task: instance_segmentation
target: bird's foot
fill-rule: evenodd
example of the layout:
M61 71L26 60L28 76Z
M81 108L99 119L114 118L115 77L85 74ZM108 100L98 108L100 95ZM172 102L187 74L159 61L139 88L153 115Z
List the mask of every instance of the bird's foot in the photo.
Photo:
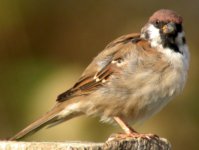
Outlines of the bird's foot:
M149 140L154 139L155 140L159 139L159 136L158 136L154 134L145 134L134 132L132 133L120 133L112 134L109 138L108 140L119 139L117 138L121 139L134 138L141 138Z

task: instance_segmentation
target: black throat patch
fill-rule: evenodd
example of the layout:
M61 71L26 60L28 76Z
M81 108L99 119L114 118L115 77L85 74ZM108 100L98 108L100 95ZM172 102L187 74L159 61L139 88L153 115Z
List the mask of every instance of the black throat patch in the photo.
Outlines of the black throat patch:
M176 28L176 31L171 34L165 34L161 31L163 30L160 30L160 35L162 40L162 44L164 48L169 48L175 51L176 52L181 53L182 55L182 53L179 48L179 44L177 42L176 44L176 39L178 35L178 33L181 33L182 31L182 25L180 24L175 24ZM184 39L182 44L186 44L184 43L186 42L184 37L183 37Z

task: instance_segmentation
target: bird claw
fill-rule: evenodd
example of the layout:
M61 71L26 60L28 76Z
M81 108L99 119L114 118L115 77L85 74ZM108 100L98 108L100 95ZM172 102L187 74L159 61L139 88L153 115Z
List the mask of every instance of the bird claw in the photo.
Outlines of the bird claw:
M127 133L116 133L111 135L108 139L108 141L114 140L115 139L119 139L117 138L122 139L133 138L137 138L136 139L140 138L148 140L152 140L152 139L156 140L159 139L159 136L158 136L154 134L144 134L138 133L132 132L134 133L125 134Z

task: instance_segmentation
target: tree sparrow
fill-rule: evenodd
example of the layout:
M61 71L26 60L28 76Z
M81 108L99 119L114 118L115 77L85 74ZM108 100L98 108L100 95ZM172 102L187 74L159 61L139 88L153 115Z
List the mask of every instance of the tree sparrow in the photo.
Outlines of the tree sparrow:
M84 114L90 116L100 116L102 121L108 121L115 120L122 128L126 135L140 135L135 130L128 125L127 121L131 121L132 124L148 118L160 110L175 96L181 92L185 84L187 76L187 72L189 67L189 51L187 47L182 25L182 17L172 10L162 9L155 12L149 19L148 23L141 29L141 33L137 33L125 35L118 38L106 46L104 50L98 54L85 70L78 81L74 85L73 87L58 96L56 105L39 119L34 122L11 138L9 140L18 140L46 126L50 127L68 120L70 119Z

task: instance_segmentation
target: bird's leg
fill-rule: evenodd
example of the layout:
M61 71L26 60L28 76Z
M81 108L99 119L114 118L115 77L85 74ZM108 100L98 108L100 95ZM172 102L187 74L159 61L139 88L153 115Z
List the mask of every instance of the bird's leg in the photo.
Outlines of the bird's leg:
M125 133L129 135L133 134L137 134L137 133L129 124L128 126L128 122L127 124L121 117L114 117L114 119L120 126L124 131Z
M137 132L126 122L120 117L113 117L115 121L119 124L124 131L125 133L122 134L122 133L112 135L109 139L110 140L114 139L115 137L118 138L129 138L127 137L140 138L152 139L156 138L154 139L160 138L156 135L152 134L142 134Z

